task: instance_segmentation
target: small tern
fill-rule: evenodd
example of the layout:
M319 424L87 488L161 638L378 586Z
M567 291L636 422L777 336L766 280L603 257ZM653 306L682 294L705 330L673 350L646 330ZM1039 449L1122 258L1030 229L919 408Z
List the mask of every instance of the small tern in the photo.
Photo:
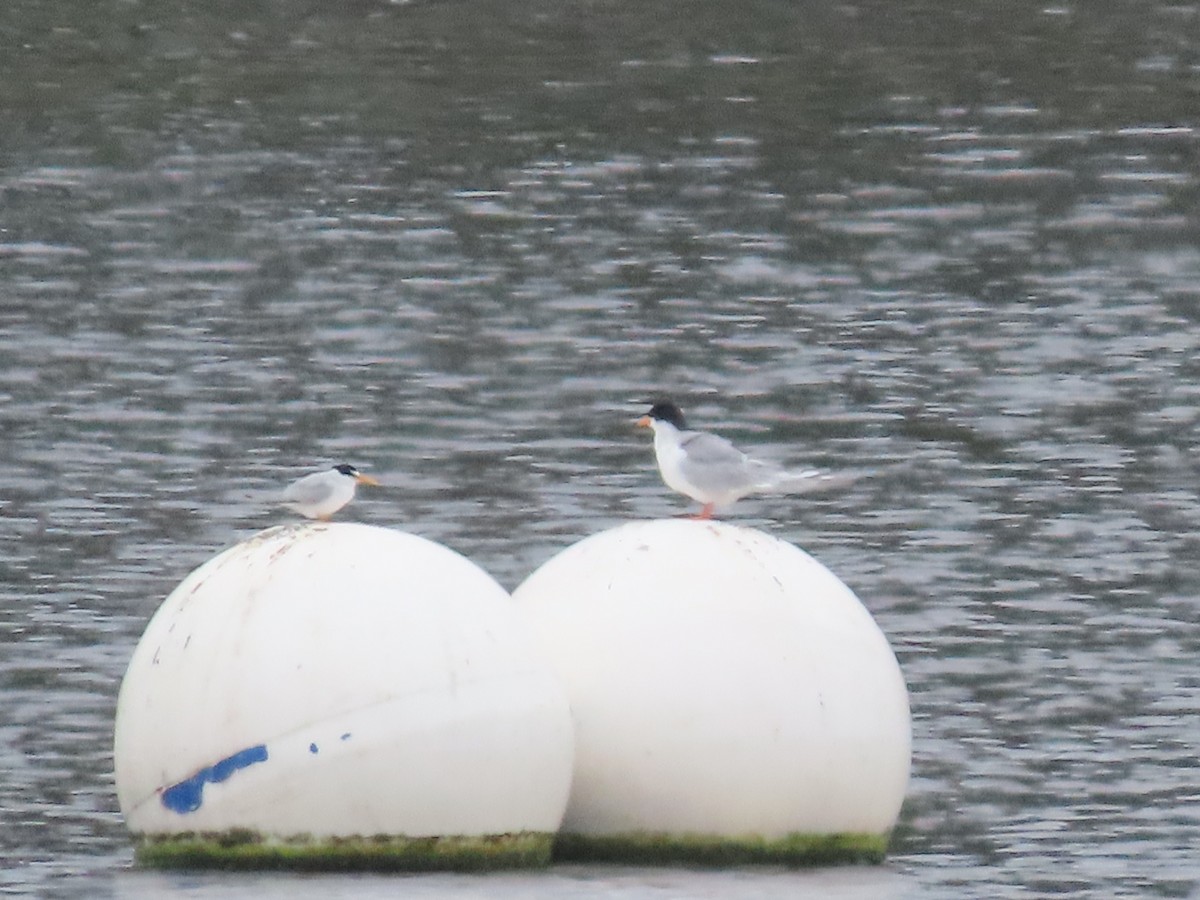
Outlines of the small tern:
M827 488L848 481L814 469L788 470L751 458L727 440L715 434L688 430L682 411L670 400L657 401L635 424L653 429L655 455L662 478L668 487L701 503L702 510L691 518L710 519L717 507L726 506L751 493L776 491L786 493L799 493Z
M290 485L284 492L281 501L283 505L308 518L326 520L352 500L359 484L376 486L380 483L375 479L358 471L353 465L341 464L328 470L304 476Z

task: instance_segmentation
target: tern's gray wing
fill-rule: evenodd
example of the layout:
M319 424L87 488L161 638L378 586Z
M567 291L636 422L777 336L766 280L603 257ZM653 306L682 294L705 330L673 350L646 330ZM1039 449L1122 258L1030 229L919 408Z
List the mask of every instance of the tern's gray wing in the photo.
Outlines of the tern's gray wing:
M705 432L683 432L680 437L680 445L686 452L689 461L694 462L698 465L739 465L747 459L746 455L727 440L717 435Z
M714 492L733 492L749 490L768 484L777 479L780 473L771 466L751 458L727 440L714 434L703 432L687 432L681 438L681 445L686 453L686 459L682 466L685 475L694 484L703 489Z
M284 504L294 504L302 506L310 506L317 505L329 499L335 489L329 478L325 477L325 473L317 473L300 479L289 486L284 492L282 500Z

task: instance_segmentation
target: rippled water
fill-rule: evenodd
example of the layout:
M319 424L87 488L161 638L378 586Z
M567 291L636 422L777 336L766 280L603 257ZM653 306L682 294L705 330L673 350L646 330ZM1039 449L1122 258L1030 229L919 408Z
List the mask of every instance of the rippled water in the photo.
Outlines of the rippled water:
M275 493L300 472L345 458L386 481L347 510L352 519L407 528L463 551L510 588L563 545L623 521L686 510L658 481L645 437L631 427L651 393L672 392L695 419L772 459L873 472L838 495L742 500L730 517L804 546L854 587L892 642L910 687L914 721L914 777L891 857L883 868L809 873L705 873L564 867L548 874L403 879L404 891L422 896L617 897L791 896L868 897L1188 896L1198 872L1197 478L1200 294L1196 9L1171 3L733 5L437 3L259 6L108 3L91 10L14 0L0 16L19 49L0 64L0 493L0 893L226 896L395 893L397 881L136 873L112 788L111 727L118 681L151 612L186 572L224 547L280 519Z

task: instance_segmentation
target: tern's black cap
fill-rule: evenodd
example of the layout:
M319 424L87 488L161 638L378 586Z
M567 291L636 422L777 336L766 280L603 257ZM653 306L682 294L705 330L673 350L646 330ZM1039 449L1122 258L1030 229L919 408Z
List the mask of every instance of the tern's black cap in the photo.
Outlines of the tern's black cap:
M664 399L655 401L647 414L650 418L669 423L679 430L686 430L686 424L683 413L674 402Z
M352 465L343 463L335 466L334 470L345 476L354 477L359 474L358 470Z

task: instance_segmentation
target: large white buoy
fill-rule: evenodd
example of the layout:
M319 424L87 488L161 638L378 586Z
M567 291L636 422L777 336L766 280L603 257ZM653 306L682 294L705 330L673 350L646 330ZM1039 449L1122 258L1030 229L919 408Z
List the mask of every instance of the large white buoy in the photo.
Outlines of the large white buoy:
M119 695L115 736L115 771L119 804L129 827L140 840L139 860L153 864L415 867L483 867L545 862L567 801L572 763L572 726L563 688L504 589L477 566L445 547L410 534L358 524L307 524L272 528L226 551L191 573L159 608L134 652Z
M566 684L577 731L574 783L556 853L563 856L637 860L817 862L882 858L905 794L910 765L911 725L907 693L895 656L868 611L835 575L803 551L761 532L717 522L670 520L628 524L585 539L548 561L513 592Z

